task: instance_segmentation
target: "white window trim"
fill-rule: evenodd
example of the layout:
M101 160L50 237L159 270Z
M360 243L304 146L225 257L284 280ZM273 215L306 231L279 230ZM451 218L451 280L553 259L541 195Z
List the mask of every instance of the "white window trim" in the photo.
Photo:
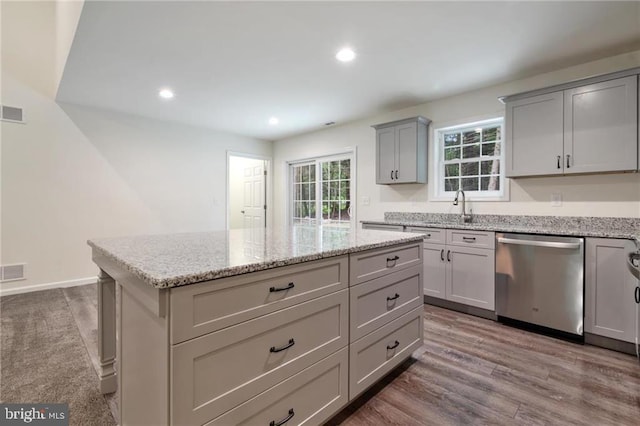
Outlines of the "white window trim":
M431 179L432 184L429 198L429 201L434 201L451 202L453 199L452 195L444 195L441 190L443 183L441 178L444 174L444 163L440 161L442 147L441 138L442 134L452 129L461 128L483 126L500 122L502 141L500 161L501 172L503 179L501 187L503 188L502 194L498 195L493 192L470 191L465 193L470 198L475 201L483 201L498 202L510 200L510 180L505 175L505 128L504 117L493 117L493 118L470 122L461 122L458 124L433 129L432 138L433 142L433 154L431 164L433 172Z
M290 166L295 165L300 165L308 162L320 160L323 161L329 161L346 157L350 157L351 169L351 195L352 201L351 206L352 212L350 224L351 229L356 229L357 223L357 147L347 147L341 150L333 151L308 157L285 160L286 192L286 197L284 201L286 203L285 214L286 215L284 223L288 226L292 226L292 205L291 201L292 197L292 180L290 170ZM323 189L318 184L315 191L320 191ZM318 192L316 196L318 200Z

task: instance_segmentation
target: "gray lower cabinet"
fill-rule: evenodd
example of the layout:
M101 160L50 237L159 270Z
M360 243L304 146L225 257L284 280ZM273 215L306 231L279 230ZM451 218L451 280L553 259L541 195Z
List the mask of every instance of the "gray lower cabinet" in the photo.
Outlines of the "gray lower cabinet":
M585 332L627 342L634 342L636 327L636 306L634 298L634 293L637 282L628 270L626 264L627 255L635 249L632 241L618 239L586 238L585 303Z
M427 183L427 128L430 121L423 117L415 117L407 119L372 126L376 129L376 184L417 183Z
M424 295L443 299L492 311L495 310L495 267L494 232L446 230L446 244L424 243Z
M539 94L539 90L531 94L516 95L506 98L506 117L505 172L507 177L633 171L638 169L639 156L638 141L638 75L631 75L626 77L608 79L603 75L602 80L589 84L558 88L563 89Z

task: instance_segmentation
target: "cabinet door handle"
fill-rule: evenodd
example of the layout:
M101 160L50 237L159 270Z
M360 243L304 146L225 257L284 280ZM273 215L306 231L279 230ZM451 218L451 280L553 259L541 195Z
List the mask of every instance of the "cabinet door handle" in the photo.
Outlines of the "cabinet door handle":
M396 294L392 297L387 297L387 301L392 301L397 299L401 296L397 293L394 293Z
M296 343L292 337L286 345L279 348L277 348L274 346L271 347L270 350L271 353L275 353L283 351L291 347Z
M392 170L390 173L390 178L393 180L394 179L393 175L394 171Z
M396 170L395 173L395 178L397 181L398 177L398 170Z
M270 423L270 426L281 426L283 425L293 418L295 414L293 408L292 408L290 409L289 409L287 417L277 422L274 420L273 419Z
M472 242L476 240L476 238L474 237L464 237L463 235L463 241L468 242Z
M276 292L285 291L294 288L295 286L293 282L291 282L285 287L280 287L278 288L274 287L270 287L269 291L272 292Z
M560 169L561 169L561 157L559 154L557 157L557 168Z
M399 346L399 341L395 340L395 343L392 345L387 345L387 350L391 350L394 349Z
M447 250L447 261L449 262L451 261L450 256L451 251L449 250Z
M568 153L566 156L566 167L569 168L570 168L570 156Z
M635 288L635 300L637 304L640 304L640 286L639 286Z
M431 238L431 234L425 234L425 238L430 239Z
M446 260L444 258L444 249L442 249L441 252L441 261L442 261Z

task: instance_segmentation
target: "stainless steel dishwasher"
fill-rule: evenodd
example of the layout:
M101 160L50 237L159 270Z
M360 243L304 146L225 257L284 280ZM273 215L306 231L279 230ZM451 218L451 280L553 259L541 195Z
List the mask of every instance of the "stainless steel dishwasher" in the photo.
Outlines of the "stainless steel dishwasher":
M584 302L584 238L520 234L496 233L496 313L499 318L511 319L552 329L574 336L583 336Z

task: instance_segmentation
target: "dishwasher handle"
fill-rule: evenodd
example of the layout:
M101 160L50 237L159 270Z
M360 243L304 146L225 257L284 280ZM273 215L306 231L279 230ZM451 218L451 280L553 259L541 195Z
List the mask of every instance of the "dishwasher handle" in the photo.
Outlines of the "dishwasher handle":
M531 246L544 247L548 248L569 249L576 249L580 248L581 244L580 242L575 242L569 243L559 242L545 241L529 240L515 239L511 238L499 237L497 239L498 243Z

